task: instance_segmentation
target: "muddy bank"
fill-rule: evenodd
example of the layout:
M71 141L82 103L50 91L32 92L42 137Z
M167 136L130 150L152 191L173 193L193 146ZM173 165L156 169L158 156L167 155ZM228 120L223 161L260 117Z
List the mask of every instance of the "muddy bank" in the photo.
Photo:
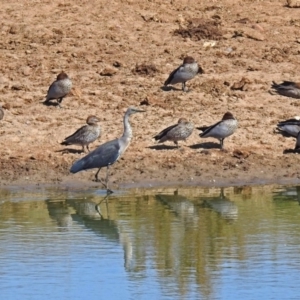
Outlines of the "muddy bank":
M235 185L239 183L267 183L298 182L300 155L285 150L294 148L295 140L284 138L273 132L277 122L298 115L299 100L273 95L269 91L272 81L299 80L298 69L300 45L298 35L300 23L299 10L285 7L283 2L224 1L214 4L206 0L196 4L191 1L170 1L162 4L158 1L87 1L55 1L47 3L39 2L33 7L30 1L3 3L0 13L1 21L0 102L5 114L0 123L0 175L2 184L51 183L65 184L74 181L93 185L94 170L71 175L69 169L73 162L84 155L73 150L81 149L76 146L67 146L68 152L60 143L67 136L84 124L87 116L92 114L100 117L102 130L101 138L91 145L91 149L106 141L120 136L123 130L122 119L127 106L133 105L146 109L146 114L133 116L131 121L134 133L133 141L122 159L111 168L111 181L113 187L123 186L177 183L204 185ZM225 140L225 152L218 150L218 141L211 139L200 139L196 130L179 151L170 143L158 148L152 137L166 127L177 122L179 117L184 117L194 122L196 126L213 124L229 109L239 121L239 127L234 135ZM171 71L179 65L185 55L192 55L206 72L187 83L191 91L187 93L174 89L165 92L161 87ZM73 81L73 91L62 101L63 109L42 104L49 86L61 70L66 71Z

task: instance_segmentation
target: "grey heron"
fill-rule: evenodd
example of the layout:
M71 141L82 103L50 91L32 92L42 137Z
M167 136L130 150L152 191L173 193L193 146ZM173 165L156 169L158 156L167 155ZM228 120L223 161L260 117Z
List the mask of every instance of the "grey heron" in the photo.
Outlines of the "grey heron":
M101 145L84 157L77 161L73 164L70 170L71 173L76 173L80 171L89 169L98 168L98 170L95 175L95 180L102 183L105 187L108 193L112 193L108 186L109 172L109 167L115 163L119 159L129 146L132 136L132 130L129 121L129 117L133 114L145 111L133 107L129 107L126 112L123 119L124 129L123 135L119 138L109 141ZM98 178L98 175L102 167L107 167L106 174L106 178L105 182Z

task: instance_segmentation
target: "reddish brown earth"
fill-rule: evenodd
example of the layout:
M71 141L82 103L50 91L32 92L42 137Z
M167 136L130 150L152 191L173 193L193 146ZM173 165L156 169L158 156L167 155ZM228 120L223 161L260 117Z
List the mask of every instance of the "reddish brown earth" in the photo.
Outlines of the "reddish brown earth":
M95 114L101 119L102 135L90 148L121 135L123 129L122 118L127 107L132 105L145 109L145 113L132 116L131 121L134 133L133 141L122 159L112 167L111 183L115 186L141 186L172 183L210 185L225 185L259 183L298 182L300 177L300 155L284 151L294 148L295 139L287 139L273 132L277 122L299 114L300 101L269 93L271 81L299 80L300 37L300 8L288 8L285 1L226 0L222 1L177 1L133 0L87 1L77 0L25 1L1 1L0 12L1 25L0 54L0 104L4 107L5 117L0 122L0 175L2 184L57 183L67 184L72 182L96 185L92 181L96 170L70 174L69 169L73 162L85 154L73 152L65 153L59 142L83 125L88 114ZM234 135L225 140L226 153L218 150L218 141L213 139L200 139L196 130L180 150L172 148L170 143L166 143L166 147L155 147L153 136L166 127L177 122L179 117L185 117L193 121L196 126L214 123L229 109L239 121L239 127ZM177 90L164 91L160 88L170 72L180 64L185 55L193 56L206 72L186 84L192 90L187 93ZM71 77L74 87L71 94L62 101L63 109L42 104L49 86L62 69ZM77 146L67 146L68 149L81 149Z

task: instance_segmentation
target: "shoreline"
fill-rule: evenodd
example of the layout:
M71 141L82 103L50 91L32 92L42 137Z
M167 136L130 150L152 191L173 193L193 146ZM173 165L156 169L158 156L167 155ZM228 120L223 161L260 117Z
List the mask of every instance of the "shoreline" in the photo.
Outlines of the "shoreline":
M116 183L116 181L111 188L115 192L112 194L119 193L126 193L132 190L147 190L151 191L153 189L182 189L206 188L211 189L228 188L257 187L272 186L276 187L283 186L293 186L300 185L300 177L295 178L279 177L275 179L273 178L259 177L244 179L225 179L222 177L214 179L208 179L208 178L189 181L179 181L174 179L170 181L146 180L131 182L128 181ZM0 184L0 189L19 190L30 190L32 191L40 189L58 189L72 191L97 190L101 191L101 194L105 194L105 190L100 183L97 183L90 180L82 179L72 179L71 176L65 176L58 181L50 180L42 180L39 182L31 182L29 176L27 180L22 178L12 181L8 181L2 180Z
M16 185L76 183L81 186L96 186L92 181L97 170L69 174L72 163L85 155L78 146L64 146L60 144L65 138L84 125L89 114L100 119L101 137L90 145L91 150L108 141L120 137L123 131L123 116L129 105L144 109L146 113L133 115L130 120L133 133L131 144L119 161L110 168L110 188L124 187L191 184L204 186L237 185L290 182L297 184L300 180L300 156L292 151L295 147L295 139L284 137L274 131L278 122L294 117L299 112L300 100L269 93L273 81L280 82L287 80L299 82L299 75L296 67L299 62L299 40L297 28L300 10L286 7L280 2L240 2L225 0L219 5L212 5L211 1L206 0L199 3L188 1L167 2L161 5L151 1L99 2L93 0L83 3L79 1L62 6L60 1L39 2L33 7L31 1L25 0L22 5L18 2L2 3L2 51L0 83L0 102L5 116L0 122L0 186ZM238 119L238 128L234 134L224 140L225 151L220 151L220 142L214 138L201 139L197 130L177 149L173 143L156 144L153 137L167 127L177 123L179 118L185 118L197 127L210 125L218 122L228 110ZM205 72L186 82L189 92L183 92L178 84L169 89L162 89L163 84L171 72L180 65L186 56L192 56ZM43 105L49 86L61 71L66 72L72 81L73 88L68 96L64 98L61 109L53 105L47 106ZM183 36L175 34L178 28L189 28L195 26L190 32L199 35ZM106 170L101 170L100 177L104 176ZM201 30L194 29L200 24Z

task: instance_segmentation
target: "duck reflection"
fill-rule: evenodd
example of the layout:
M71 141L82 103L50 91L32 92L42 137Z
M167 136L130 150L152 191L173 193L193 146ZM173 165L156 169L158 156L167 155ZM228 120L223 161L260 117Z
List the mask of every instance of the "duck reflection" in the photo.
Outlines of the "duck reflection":
M224 190L225 189L221 188L220 193L220 195L216 197L216 196L209 197L209 196L204 197L200 197L203 202L203 206L211 209L219 214L225 219L228 220L236 220L238 216L238 209L237 205L224 195Z
M298 201L298 202L300 206L300 186L295 186L293 187L286 187L283 191L282 189L279 191L274 193L274 195L273 199L276 200L285 200L289 201L290 200L294 200Z
M71 227L73 222L71 216L71 212L66 202L67 201L63 201L45 200L46 203L49 215L52 220L56 221L58 228L59 231L67 231L69 227Z
M178 190L176 190L173 195L171 194L159 194L154 197L169 209L178 217L179 217L184 220L195 223L199 222L198 221L199 217L195 203L183 196L178 194Z

